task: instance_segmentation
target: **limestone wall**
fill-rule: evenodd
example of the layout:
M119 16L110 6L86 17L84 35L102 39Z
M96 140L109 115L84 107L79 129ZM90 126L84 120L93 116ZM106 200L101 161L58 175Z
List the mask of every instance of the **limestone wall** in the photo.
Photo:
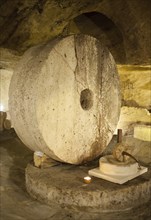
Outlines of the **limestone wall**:
M137 124L151 124L151 115L149 110L151 109L151 67L149 66L122 65L118 65L118 70L120 77L121 85L122 101L122 105L119 123L117 128L122 128L124 134L133 134L134 130L134 126Z
M97 26L102 29L104 33L101 37L106 39L108 44L108 39L110 42L113 50L117 55L117 59L118 63L135 64L150 64L151 53L150 52L151 43L150 38L151 34L150 21L150 13L151 1L149 0L141 1L143 0L103 0L75 0L77 1L69 0L45 0L41 1L33 0L23 0L25 1L17 0L1 0L2 3L0 9L1 18L0 21L0 47L3 47L15 50L22 54L25 51L32 46L46 42L63 33L70 21L77 17L86 13L99 12L107 18L99 20L91 19L89 15L88 18ZM91 36L96 31L90 26L84 25L92 31ZM84 22L83 17L79 22ZM110 26L111 23L115 25ZM100 27L101 22L102 26Z
M121 84L121 88L122 96L123 106L133 107L137 107L151 109L151 66L147 66L129 65L118 65L118 71L120 76Z
M123 134L128 134L126 135L133 134L134 134L134 128L136 124L142 124L146 125L151 124L151 115L147 109L132 107L123 106L121 109L120 119L118 124L117 129L123 129Z
M13 71L12 70L8 70L2 69L0 71L0 111L8 112L7 113L9 119L9 114L8 99L9 99L8 95L9 87L12 75L13 75Z

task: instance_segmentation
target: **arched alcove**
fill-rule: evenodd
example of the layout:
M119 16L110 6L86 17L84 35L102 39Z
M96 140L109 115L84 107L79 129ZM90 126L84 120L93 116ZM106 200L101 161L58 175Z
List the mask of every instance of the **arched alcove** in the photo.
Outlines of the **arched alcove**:
M112 20L105 15L101 13L97 12L87 12L89 13L84 13L76 17L72 20L70 21L68 25L65 29L65 34L82 33L90 35L95 37L101 41L105 46L107 46L110 51L114 57L116 63L121 63L119 64L125 63L126 56L125 53L123 37L121 32L119 29Z

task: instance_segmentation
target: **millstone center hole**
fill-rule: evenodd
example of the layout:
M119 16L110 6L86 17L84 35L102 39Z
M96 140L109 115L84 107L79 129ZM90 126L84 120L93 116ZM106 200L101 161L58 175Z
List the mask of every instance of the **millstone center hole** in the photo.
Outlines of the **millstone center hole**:
M93 105L93 95L92 91L88 89L83 89L85 90L81 91L80 98L80 102L82 109L87 110L89 110Z

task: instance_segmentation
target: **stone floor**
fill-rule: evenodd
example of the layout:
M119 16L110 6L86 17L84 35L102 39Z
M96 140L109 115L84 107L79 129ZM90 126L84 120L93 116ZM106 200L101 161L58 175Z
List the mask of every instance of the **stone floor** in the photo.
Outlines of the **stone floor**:
M151 216L151 202L144 204L140 207L136 207L132 209L129 209L121 211L112 211L104 212L100 213L92 210L90 211L83 208L80 210L76 210L72 207L68 208L63 208L54 204L46 205L35 200L30 197L26 191L25 184L25 168L32 159L32 152L22 144L13 131L9 132L4 132L0 134L0 153L1 157L0 168L0 184L1 182L0 189L1 194L0 207L0 219L3 220L80 220L130 220L149 220Z

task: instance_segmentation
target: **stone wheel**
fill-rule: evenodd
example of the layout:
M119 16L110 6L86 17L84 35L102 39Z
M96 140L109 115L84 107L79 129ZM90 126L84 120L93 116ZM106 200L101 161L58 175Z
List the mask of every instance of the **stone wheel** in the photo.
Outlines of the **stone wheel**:
M85 35L72 35L64 38L54 40L46 45L42 45L32 48L27 51L18 65L11 82L10 89L10 99L9 104L12 123L18 135L25 144L34 151L38 150L43 152L50 157L56 160L73 164L78 164L92 160L101 154L111 139L118 121L120 110L119 82L116 65L110 52L95 38Z

